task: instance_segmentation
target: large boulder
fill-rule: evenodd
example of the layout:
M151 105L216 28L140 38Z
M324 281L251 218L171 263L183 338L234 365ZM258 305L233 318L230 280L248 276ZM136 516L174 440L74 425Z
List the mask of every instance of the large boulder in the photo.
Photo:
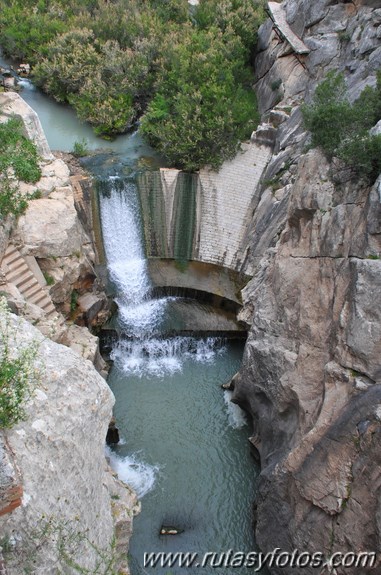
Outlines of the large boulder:
M115 557L117 565L125 564L128 542L124 537L131 532L132 515L136 510L136 498L131 490L114 479L105 460L105 439L114 401L112 393L104 380L96 371L91 362L85 360L68 348L42 337L39 331L22 319L11 315L11 324L16 332L11 343L19 348L31 342L38 342L37 364L39 382L26 406L27 418L7 432L7 442L14 455L22 477L23 488L22 505L9 514L0 517L0 534L8 543L4 553L9 575L17 575L25 571L52 575L58 572L73 573L68 566L71 560L88 572L93 572L98 561L106 568L106 562L111 559L115 549L114 535L118 552L123 551L123 557ZM118 532L123 536L123 550L119 547Z
M16 237L25 255L32 255L38 258L59 257L70 256L81 250L83 244L88 242L77 216L72 197L68 196L64 198L43 198L31 201L24 215L19 218Z

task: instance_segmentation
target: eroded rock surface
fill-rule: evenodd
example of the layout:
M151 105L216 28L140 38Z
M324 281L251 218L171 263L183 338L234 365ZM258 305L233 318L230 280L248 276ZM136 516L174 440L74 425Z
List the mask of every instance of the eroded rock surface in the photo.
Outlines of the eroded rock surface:
M14 344L20 347L31 341L39 341L37 364L39 371L39 383L27 407L27 419L7 433L7 440L11 450L16 454L23 485L22 505L9 514L0 517L0 533L8 542L4 555L9 575L18 575L28 568L30 573L43 573L47 575L76 572L67 566L70 559L91 573L104 552L104 565L115 554L116 565L126 570L126 557L133 513L137 511L136 495L113 477L105 458L105 439L114 399L109 387L90 362L85 360L68 348L43 338L38 330L20 318L12 316L12 324L17 326ZM116 550L112 542L116 534Z
M381 344L380 319L381 294L380 178L373 186L340 177L317 149L306 152L308 137L304 130L299 105L304 98L309 99L316 85L331 68L344 70L351 100L356 99L366 85L374 85L381 41L377 31L380 25L380 9L370 2L306 2L302 0L286 0L283 4L289 24L311 50L309 55L296 57L274 32L269 21L262 27L257 58L257 86L260 105L270 124L277 129L273 154L264 177L259 202L247 235L247 260L255 269L254 277L243 291L244 305L240 318L251 325L242 368L235 380L234 399L253 415L254 427L252 442L259 451L262 468L256 514L256 537L263 552L275 549L321 551L327 559L335 552L366 551L381 553L380 511L381 507L381 453L379 447L381 431ZM314 574L316 569L306 567L298 569L272 567L271 574ZM348 575L375 571L363 566L344 569Z
M3 280L2 289L15 310L39 327L46 336L70 346L79 352L84 351L84 358L100 356L93 351L95 338L85 328L99 325L106 320L109 314L110 305L103 291L101 283L97 281L93 266L97 261L93 239L89 230L88 213L86 220L81 221L80 216L86 207L91 214L90 195L89 190L79 212L80 183L71 177L69 167L61 157L54 157L50 151L37 114L17 94L8 92L0 95L1 112L0 121L4 121L13 114L20 117L24 123L26 133L36 145L40 155L41 179L34 184L19 183L20 191L24 193L38 193L39 197L30 201L27 210L17 221L9 217L1 227L0 240L0 263ZM16 273L20 263L13 262L14 272L8 268L5 255L11 246L18 249L30 269L23 277ZM86 296L97 300L97 305L90 312L86 306L82 309L77 306L77 299ZM51 300L49 315L43 305L38 305L37 283L40 284L41 298L46 293L45 301ZM65 319L77 322L81 327L70 329L65 325ZM81 173L81 181L88 183L85 176ZM56 314L51 313L52 303L56 308ZM31 288L33 280L37 289Z

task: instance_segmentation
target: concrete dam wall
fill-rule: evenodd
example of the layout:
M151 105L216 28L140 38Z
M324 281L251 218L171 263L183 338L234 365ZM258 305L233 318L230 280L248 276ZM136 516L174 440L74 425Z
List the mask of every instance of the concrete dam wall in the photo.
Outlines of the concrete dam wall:
M162 168L159 172L147 172L138 176L138 185L142 207L143 226L147 258L174 259L180 261L195 261L212 264L240 272L246 255L246 246L245 236L253 214L258 204L261 177L271 155L271 147L255 142L242 145L242 151L231 161L225 162L218 173L205 168L196 174L188 174L175 169ZM251 275L253 270L245 269L246 275Z

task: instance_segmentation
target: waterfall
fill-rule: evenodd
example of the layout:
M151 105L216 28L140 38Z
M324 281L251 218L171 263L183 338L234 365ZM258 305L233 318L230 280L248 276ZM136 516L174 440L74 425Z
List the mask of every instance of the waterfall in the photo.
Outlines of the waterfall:
M142 238L139 195L135 183L130 179L111 176L106 180L100 181L98 187L103 243L108 266L109 278L115 288L119 322L123 334L112 350L111 357L119 369L130 376L148 379L159 379L183 370L184 362L189 361L205 364L212 363L217 354L223 354L225 350L219 338L172 337L168 338L160 337L160 330L171 303L176 298L168 297L155 299L151 296L152 288L148 273ZM140 498L152 490L160 473L160 466L147 462L145 454L139 451L123 455L108 449L107 453L111 464L120 479L133 486ZM186 234L186 249L191 245L191 234Z
M173 297L167 297L155 299L151 297L151 284L148 273L142 238L139 196L135 182L130 179L124 179L112 175L106 180L100 181L98 187L103 240L110 280L114 284L117 294L115 300L118 305L120 322L123 332L128 338L119 340L110 357L120 365L124 372L140 376L162 376L166 373L173 373L182 369L183 362L190 358L196 361L208 362L224 350L218 338L208 338L201 340L190 337L179 337L168 339L160 339L160 328Z
M114 283L117 291L116 303L118 304L120 320L123 328L128 334L140 339L145 338L152 334L159 326L165 310L166 298L156 299L151 299L149 295L151 287L147 270L147 265L142 244L140 226L140 213L136 187L134 183L111 175L107 182L102 182L99 187L101 188L100 202L103 238L110 280Z
M198 362L207 363L213 360L217 353L223 353L224 349L219 339L210 337L205 340L191 337L175 337L170 339L149 338L143 341L139 340L121 340L115 347L111 355L112 359L117 361L122 367L125 372L132 373L140 377L149 375L154 376L160 376L166 373L174 373L182 370L184 360L191 359Z

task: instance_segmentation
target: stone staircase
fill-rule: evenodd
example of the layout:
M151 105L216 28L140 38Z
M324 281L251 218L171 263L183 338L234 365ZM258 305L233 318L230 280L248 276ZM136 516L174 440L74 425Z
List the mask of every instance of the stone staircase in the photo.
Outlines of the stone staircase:
M47 318L53 318L57 313L53 303L49 294L36 277L26 260L22 255L17 248L10 244L7 248L1 264L2 271L4 272L7 283L12 284L18 289L20 293L27 302L40 307L44 312Z

